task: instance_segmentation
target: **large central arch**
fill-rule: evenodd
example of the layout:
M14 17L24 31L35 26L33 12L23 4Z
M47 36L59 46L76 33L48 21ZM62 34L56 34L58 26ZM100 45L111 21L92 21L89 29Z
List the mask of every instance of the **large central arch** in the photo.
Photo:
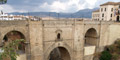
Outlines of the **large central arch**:
M93 59L94 54L97 50L96 51L97 47L96 49L98 43L98 39L96 38L98 38L97 31L95 28L90 28L90 30L89 28L85 34L85 38L84 47L84 60L86 60L91 59L89 60ZM89 51L91 52L88 52Z
M58 48L54 48L51 52L49 56L49 59L47 60L71 60L70 54L69 53L67 49L63 47L56 47Z
M89 29L88 29L85 35L85 46L94 45L96 46L97 44L97 40L98 42L97 37L97 33L96 29L92 28L91 28Z
M5 34L2 41L3 46L8 45L11 41L16 40L22 39L26 40L25 36L24 35L24 34L19 31L12 30L14 31L10 31ZM17 60L27 60L26 56L25 47L25 43L24 42L20 42L19 46L17 47L18 51L16 52L20 55L17 57ZM11 60L9 58L5 58L4 60Z

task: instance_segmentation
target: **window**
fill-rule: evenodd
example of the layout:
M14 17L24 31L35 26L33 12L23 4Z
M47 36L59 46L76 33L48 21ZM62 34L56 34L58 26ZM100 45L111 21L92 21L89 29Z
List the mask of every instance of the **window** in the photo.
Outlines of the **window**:
M111 8L111 12L113 12L113 8Z
M106 12L106 7L105 10Z
M103 18L102 20L104 20Z
M101 8L101 13L103 10L103 8Z
M56 39L59 40L62 38L62 30L58 29L56 32L55 30L56 34Z
M112 13L111 16L112 18Z
M109 20L112 21L112 19Z
M118 15L116 20L119 21L119 17Z
M60 33L57 34L57 39L60 39L61 37Z
M102 17L104 17L104 14L102 14Z
M118 14L120 14L120 11L118 9Z

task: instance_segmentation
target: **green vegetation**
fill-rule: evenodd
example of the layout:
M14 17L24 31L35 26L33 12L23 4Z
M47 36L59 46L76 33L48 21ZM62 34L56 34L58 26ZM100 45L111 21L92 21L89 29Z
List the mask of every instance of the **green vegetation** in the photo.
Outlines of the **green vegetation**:
M12 60L16 60L16 59L18 55L17 50L18 52L18 48L17 48L20 44L20 43L24 41L24 39L18 39L20 40L15 40L6 45L2 47L2 50L5 52L0 53L0 60L5 60L3 59L10 58Z
M100 60L111 60L112 54L111 56L110 52L106 51L104 51L101 53Z
M106 46L104 51L100 53L96 53L95 57L99 58L101 60L119 60L120 58L120 40L117 40L114 44L107 46Z

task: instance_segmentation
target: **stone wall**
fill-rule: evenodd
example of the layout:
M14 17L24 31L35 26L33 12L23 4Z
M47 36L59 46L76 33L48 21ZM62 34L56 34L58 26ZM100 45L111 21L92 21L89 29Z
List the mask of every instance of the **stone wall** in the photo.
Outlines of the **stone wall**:
M42 20L40 21L0 21L0 42L2 42L2 40L5 35L6 34L11 31L18 31L22 33L25 37L26 41L26 52L27 60L49 60L50 54L54 49L58 47L62 47L66 49L70 55L70 59L73 60L84 60L82 59L88 60L92 60L94 55L94 53L88 55L84 55L85 49L84 51L85 43L85 35L88 30L92 28L96 30L97 36L96 34L97 40L96 45L94 50L97 51L102 51L106 45L108 45L112 44L115 40L119 39L120 33L120 23L112 22L107 22L101 21L103 22L97 21L87 21L69 20L46 20L42 21ZM58 40L58 33L60 34L60 38ZM90 54L91 52L91 50L87 49L87 52L88 50Z

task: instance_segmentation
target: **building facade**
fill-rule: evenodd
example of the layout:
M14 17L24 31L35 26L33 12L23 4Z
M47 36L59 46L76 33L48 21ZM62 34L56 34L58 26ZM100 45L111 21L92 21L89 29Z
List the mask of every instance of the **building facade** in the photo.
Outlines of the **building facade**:
M95 10L97 11L93 11L92 15L92 19L95 20L99 20L100 15L98 14L100 14L99 10Z
M98 20L95 18L98 18L98 16L95 15L98 14L99 14L99 18L100 22L101 20L106 21L120 21L120 2L106 2L108 3L101 4L100 7L99 11L95 11L91 14L93 14L92 17L93 20Z

